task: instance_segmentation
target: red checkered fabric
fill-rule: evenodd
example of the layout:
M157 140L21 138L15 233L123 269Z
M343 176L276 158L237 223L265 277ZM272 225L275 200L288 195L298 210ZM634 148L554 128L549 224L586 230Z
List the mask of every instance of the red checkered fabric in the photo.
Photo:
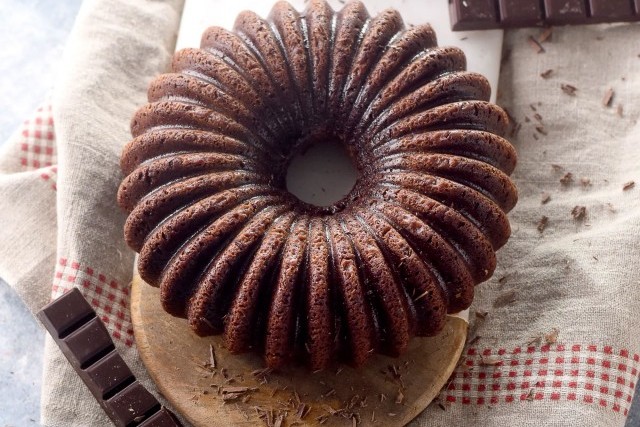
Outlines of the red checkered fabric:
M24 170L33 170L51 166L57 163L56 153L54 124L51 104L46 102L36 110L34 116L23 123L20 133L20 139L19 144L21 153L20 158L20 164Z
M113 337L130 347L134 344L134 339L129 307L130 293L128 285L123 285L88 266L66 258L60 258L57 263L52 288L52 299L56 298L75 286L79 288L90 303Z
M625 349L615 349L610 346L602 346L577 344L569 345L559 344L553 345L518 347L511 349L469 348L458 367L453 374L444 394L444 400L452 404L476 405L492 405L531 400L577 401L587 404L596 404L616 412L621 412L626 416L630 407L638 375L640 356Z
M45 181L46 181L50 182L51 186L51 187L54 191L57 190L57 166L47 166L49 167L41 168L41 170L40 177Z

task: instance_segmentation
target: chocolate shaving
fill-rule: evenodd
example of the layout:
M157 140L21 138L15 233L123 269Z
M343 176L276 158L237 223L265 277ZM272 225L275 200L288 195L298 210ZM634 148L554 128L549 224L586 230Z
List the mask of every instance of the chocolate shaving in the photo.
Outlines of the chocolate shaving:
M612 88L608 88L605 93L603 97L602 102L603 106L608 107L610 106L613 98L614 92Z
M545 52L545 50L541 44L532 36L528 36L528 42L531 47L534 51L535 53L539 54Z
M535 128L537 132L538 132L543 135L548 135L548 133L544 128L543 126L536 126Z
M547 79L550 78L553 73L553 69L547 69L547 70L541 73L540 75L543 79Z
M321 396L325 398L335 395L336 392L335 389L332 388L332 389L325 393L325 394Z
M216 360L213 345L210 344L209 349L209 363L211 367L212 368L216 368Z
M549 40L551 40L553 29L552 27L548 27L539 35L538 40L539 43L543 43Z
M308 414L309 413L311 408L307 405L304 403L300 403L297 408L297 410L296 415L299 420L303 420Z
M633 189L635 185L635 182L633 181L629 181L623 185L623 191L627 191Z
M548 224L549 220L550 219L546 216L542 216L539 221L537 225L537 230L541 233L545 230Z
M528 393L525 399L528 401L533 401L534 399L534 390L535 389L531 388Z
M494 308L499 308L510 304L516 301L516 295L515 291L511 290L497 297L493 304Z
M575 221L576 220L580 221L584 219L586 215L586 207L584 206L576 206L572 209L571 214Z
M561 84L561 88L564 93L570 96L575 96L575 91L576 93L577 89L576 87L569 84Z
M573 175L571 172L567 172L560 180L560 183L565 186L566 186L573 182Z
M398 392L396 396L395 403L398 404L402 404L404 400L405 397L401 390L398 390Z
M546 193L543 193L542 196L541 200L541 204L547 204L551 199L551 198L550 194Z

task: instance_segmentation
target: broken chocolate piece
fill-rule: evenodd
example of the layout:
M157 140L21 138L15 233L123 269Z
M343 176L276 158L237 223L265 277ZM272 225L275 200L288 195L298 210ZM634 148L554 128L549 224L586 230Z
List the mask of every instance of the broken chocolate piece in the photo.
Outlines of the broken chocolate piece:
M640 0L544 0L540 1L534 0L449 0L451 26L454 31L492 29L498 28L545 27L556 25L581 24L591 24L607 22L617 22L640 21Z
M127 365L117 352L107 329L78 289L74 288L44 307L36 316L51 335L67 359L116 426L177 427L182 426L169 410L161 406L157 399L138 382Z

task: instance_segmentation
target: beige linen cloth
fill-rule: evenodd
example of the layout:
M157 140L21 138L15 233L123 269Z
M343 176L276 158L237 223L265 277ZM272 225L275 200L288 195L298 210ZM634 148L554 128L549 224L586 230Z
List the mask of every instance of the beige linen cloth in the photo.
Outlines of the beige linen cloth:
M514 174L521 200L510 215L513 231L511 240L500 252L495 277L478 288L471 316L470 340L460 364L440 398L412 423L421 426L529 426L624 425L640 368L640 266L640 57L640 25L623 24L606 26L557 28L539 55L532 50L526 38L539 30L521 30L505 33L505 60L502 68L498 100L521 126L512 139L519 152L519 165ZM125 215L114 203L121 176L118 165L120 149L129 139L130 116L145 100L149 79L168 69L175 41L182 1L86 0L82 7L64 57L65 68L52 99L53 121L46 106L4 146L0 158L0 276L16 289L33 312L71 286L78 286L108 326L117 347L140 380L158 395L137 355L129 314L129 290L134 254L125 244L121 233ZM51 340L46 338L41 421L46 426L109 426L108 420ZM609 105L602 105L608 88L614 89Z

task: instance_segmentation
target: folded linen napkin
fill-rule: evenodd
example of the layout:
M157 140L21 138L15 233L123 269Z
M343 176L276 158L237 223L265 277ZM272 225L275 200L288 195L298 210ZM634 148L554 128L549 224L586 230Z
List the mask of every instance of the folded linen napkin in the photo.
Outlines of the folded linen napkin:
M513 238L499 253L498 269L493 279L479 287L473 308L470 340L458 369L437 401L415 420L413 425L584 425L623 426L638 377L640 340L636 331L638 324L640 269L635 262L640 256L640 130L637 120L640 113L640 53L631 42L640 36L640 26L630 24L554 29L552 41L544 43L545 53L535 54L526 39L537 30L506 32L505 45L510 58L503 63L498 102L507 107L516 122L513 139L521 159L514 176L520 191L520 202L511 215ZM71 286L79 287L98 312L136 376L157 395L135 349L129 313L129 289L134 255L121 238L125 215L115 205L115 193L122 177L117 163L121 147L130 139L128 125L133 111L145 102L146 86L153 76L167 69L173 49L182 3L135 0L92 0L84 2L65 54L65 72L57 85L50 109L46 105L0 152L0 193L6 208L0 209L0 276L15 288L33 312ZM109 422L51 340L46 339L41 421L46 426L101 426ZM612 99L602 105L609 88L613 89Z

